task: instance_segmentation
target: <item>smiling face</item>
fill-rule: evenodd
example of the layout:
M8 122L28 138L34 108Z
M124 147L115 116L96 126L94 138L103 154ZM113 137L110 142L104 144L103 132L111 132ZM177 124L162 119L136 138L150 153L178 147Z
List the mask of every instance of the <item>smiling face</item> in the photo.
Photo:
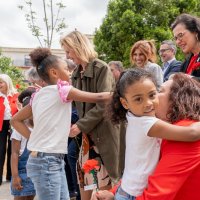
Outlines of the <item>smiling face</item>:
M183 24L179 24L173 29L173 33L175 40L175 41L178 47L180 47L183 52L183 53L187 54L188 53L192 53L196 54L196 50L198 45L197 39L196 37L197 33L189 32L191 31L187 30L185 25Z
M66 53L66 58L71 60L77 65L81 64L81 60L77 57L73 49L70 49L64 46L63 47L63 48Z
M132 57L133 61L137 67L144 67L144 66L147 62L148 60L140 49L137 49L133 52Z
M163 44L160 46L159 53L159 54L163 63L164 63L174 58L174 50L167 44Z
M154 83L149 79L143 79L127 87L124 98L121 97L120 100L124 108L132 112L134 115L139 116L155 116L155 110L158 105L158 99L156 87Z
M6 82L0 79L0 92L4 94L5 95L7 95L8 88Z
M168 110L170 105L169 98L170 89L172 85L173 81L174 80L169 80L165 82L162 85L158 94L159 104L156 110L156 116L160 119L165 120L163 121L168 121L167 116Z

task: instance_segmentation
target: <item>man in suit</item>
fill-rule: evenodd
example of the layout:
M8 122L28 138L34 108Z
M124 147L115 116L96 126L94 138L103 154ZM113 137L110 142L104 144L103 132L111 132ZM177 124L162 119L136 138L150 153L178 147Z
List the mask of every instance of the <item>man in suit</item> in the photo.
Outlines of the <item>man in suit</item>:
M177 61L175 57L177 48L173 41L169 40L166 40L161 43L159 51L159 54L163 63L163 71L164 81L166 81L168 80L170 75L176 73L176 72L180 72L180 67L182 63L181 61Z

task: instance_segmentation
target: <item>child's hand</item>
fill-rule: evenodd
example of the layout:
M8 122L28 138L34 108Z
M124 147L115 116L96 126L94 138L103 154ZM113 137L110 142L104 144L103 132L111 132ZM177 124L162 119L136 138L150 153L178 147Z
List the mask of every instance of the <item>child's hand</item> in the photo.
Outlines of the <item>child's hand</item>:
M73 124L71 127L69 135L69 137L73 137L72 138L77 136L81 131L80 130L76 124Z
M23 185L22 187L21 182L22 182L20 177L18 176L11 178L13 179L12 183L12 187L17 190L22 190L23 189Z
M107 190L101 190L97 192L93 192L92 195L91 199L89 200L114 200L114 196L113 193Z

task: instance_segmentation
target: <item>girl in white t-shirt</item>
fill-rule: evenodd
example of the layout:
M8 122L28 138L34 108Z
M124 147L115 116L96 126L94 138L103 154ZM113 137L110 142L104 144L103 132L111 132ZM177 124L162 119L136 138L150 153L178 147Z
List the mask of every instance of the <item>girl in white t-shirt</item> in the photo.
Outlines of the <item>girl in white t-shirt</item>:
M147 178L154 170L159 159L161 140L157 138L164 138L169 140L184 141L191 141L200 139L199 127L199 123L196 123L195 127L182 127L169 124L155 117L155 111L159 102L158 103L158 98L155 80L151 74L143 69L139 68L135 68L126 71L122 73L116 86L110 106L109 114L111 119L114 123L118 123L122 121L127 121L126 140L125 163L124 175L123 175L121 185L118 189L114 199L119 200L133 200L143 192L147 185Z
M59 57L51 53L50 49L46 48L37 48L30 53L32 63L36 68L39 75L48 85L36 92L30 104L18 112L11 120L12 125L20 134L29 139L27 147L29 151L31 151L27 165L27 173L33 182L35 187L38 200L42 200L46 199L51 200L64 200L69 199L68 189L66 179L64 168L64 154L66 154L67 140L69 134L71 122L71 101L73 100L78 101L100 103L110 98L109 92L95 93L84 92L74 88L68 83L69 79L69 73L67 63ZM30 131L24 122L24 120L31 117L32 115L33 117L34 126L31 135Z

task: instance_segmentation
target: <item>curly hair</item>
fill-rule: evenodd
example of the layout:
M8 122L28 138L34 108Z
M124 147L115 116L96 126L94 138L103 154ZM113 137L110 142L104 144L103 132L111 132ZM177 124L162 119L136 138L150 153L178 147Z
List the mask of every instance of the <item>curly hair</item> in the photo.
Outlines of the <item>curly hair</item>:
M170 87L169 99L170 105L167 113L167 117L169 121L169 122L173 123L183 119L199 120L200 118L200 83L198 82L194 79L182 73L176 73L172 78L173 82L171 88Z
M154 76L149 72L141 68L131 68L133 69L129 69L121 73L121 74L118 81L117 81L115 89L111 100L107 107L107 114L106 112L107 117L111 120L113 124L118 124L121 122L126 122L126 116L127 110L123 107L121 103L120 98L125 98L126 89L131 85L136 83L141 80L148 79L150 79L155 85L156 87L156 82Z
M31 61L34 67L36 67L37 72L41 79L48 83L49 83L50 80L48 72L50 68L56 68L60 57L57 56L52 54L51 50L48 48L43 48L39 47L39 48L34 49L29 55L31 59Z

